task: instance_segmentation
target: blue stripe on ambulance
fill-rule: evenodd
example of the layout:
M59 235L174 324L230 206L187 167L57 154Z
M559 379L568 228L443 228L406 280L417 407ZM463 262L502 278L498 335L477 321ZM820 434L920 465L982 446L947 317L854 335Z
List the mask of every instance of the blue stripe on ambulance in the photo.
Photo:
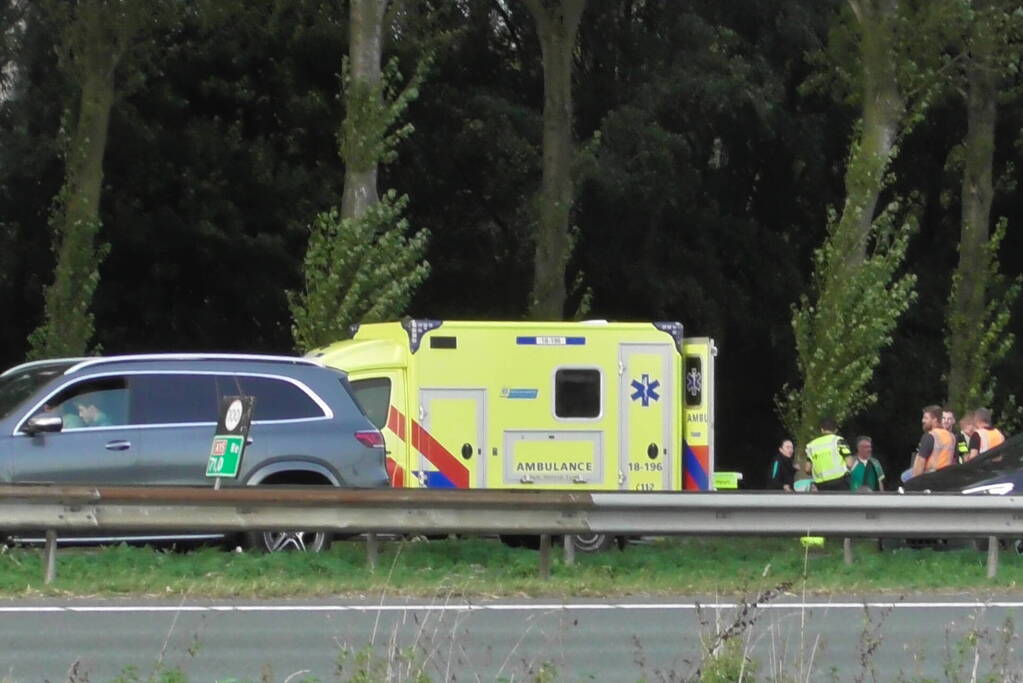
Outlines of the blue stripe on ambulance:
M422 482L425 478L424 486L428 488L456 488L455 484L446 476L441 471L414 471L413 475Z
M516 344L521 345L558 346L568 345L575 346L580 346L585 345L585 337L536 336L520 336L516 338Z

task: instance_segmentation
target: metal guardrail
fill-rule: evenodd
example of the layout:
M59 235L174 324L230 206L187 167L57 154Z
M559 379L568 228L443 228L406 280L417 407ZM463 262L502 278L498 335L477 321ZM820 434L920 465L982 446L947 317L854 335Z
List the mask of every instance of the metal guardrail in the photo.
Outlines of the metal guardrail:
M593 492L398 489L355 490L326 487L240 487L236 488L37 486L0 486L0 529L9 532L46 531L50 540L60 533L154 531L200 533L295 529L372 534L387 532L418 534L454 533L551 534L798 536L939 538L972 537L1023 538L1023 496L965 496L958 494L852 494L836 493L795 494L732 492L704 493L610 493ZM989 543L989 575L997 561L997 543Z

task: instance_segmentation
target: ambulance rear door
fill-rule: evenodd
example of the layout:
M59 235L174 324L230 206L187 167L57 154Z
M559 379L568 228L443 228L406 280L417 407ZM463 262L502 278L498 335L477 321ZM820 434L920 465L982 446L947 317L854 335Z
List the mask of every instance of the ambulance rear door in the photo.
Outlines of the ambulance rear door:
M674 473L672 463L678 458L675 447L679 440L674 418L678 400L676 382L678 352L672 342L629 342L619 344L619 488L623 490L654 491L671 490Z

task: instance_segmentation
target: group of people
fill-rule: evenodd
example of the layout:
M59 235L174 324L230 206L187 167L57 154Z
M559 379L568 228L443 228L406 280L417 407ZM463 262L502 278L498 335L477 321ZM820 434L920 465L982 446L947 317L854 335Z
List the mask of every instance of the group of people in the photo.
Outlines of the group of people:
M1000 430L992 425L991 411L986 408L979 408L961 418L957 423L955 414L951 409L933 405L923 408L921 423L924 433L914 455L911 467L902 473L902 481L916 476L968 461L1004 442L1006 437Z
M788 491L812 490L833 491L880 491L885 489L885 473L880 461L874 456L871 436L858 436L855 440L855 451L850 451L846 441L838 433L834 419L826 418L819 423L820 434L805 447L805 459L797 464L794 442L787 438L782 440L771 462L767 488ZM970 460L1005 441L1005 437L991 422L991 410L980 407L957 421L953 410L932 404L922 410L921 424L924 432L918 447L914 452L910 467L901 474L902 480Z

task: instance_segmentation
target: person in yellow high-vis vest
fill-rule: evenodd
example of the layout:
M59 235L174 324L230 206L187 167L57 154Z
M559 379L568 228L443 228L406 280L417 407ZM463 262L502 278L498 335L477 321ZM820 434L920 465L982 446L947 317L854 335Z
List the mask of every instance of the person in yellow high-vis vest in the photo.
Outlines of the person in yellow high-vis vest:
M836 434L837 426L832 418L823 418L819 426L821 435L809 442L805 450L806 456L811 465L814 484L818 490L849 492L848 461L851 457L851 452L843 438Z
M913 462L912 473L913 477L947 467L958 462L956 454L956 440L952 433L942 427L942 408L937 405L929 405L922 410L921 425L924 432Z

